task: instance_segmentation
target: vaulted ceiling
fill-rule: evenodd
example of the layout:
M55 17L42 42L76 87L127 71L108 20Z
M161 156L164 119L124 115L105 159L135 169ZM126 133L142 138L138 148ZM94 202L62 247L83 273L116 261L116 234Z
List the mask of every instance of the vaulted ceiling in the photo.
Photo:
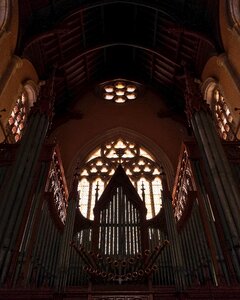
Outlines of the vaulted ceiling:
M207 59L221 51L221 41L219 37L218 10L218 0L159 0L133 1L56 0L28 0L19 2L20 18L20 32L17 51L20 56L27 58L33 63L41 80L49 77L53 68L57 66L56 83L56 89L55 118L62 117L68 113L84 91L94 84L114 78L124 78L141 82L158 90L164 97L169 109L179 113L183 112L184 105L183 96L185 85L183 65L187 65L199 78Z

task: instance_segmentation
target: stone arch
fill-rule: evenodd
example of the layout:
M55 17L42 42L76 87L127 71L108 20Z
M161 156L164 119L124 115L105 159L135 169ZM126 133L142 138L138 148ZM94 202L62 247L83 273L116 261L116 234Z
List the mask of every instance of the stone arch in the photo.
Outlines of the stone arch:
M174 182L174 172L172 164L166 153L157 145L147 137L132 130L121 127L118 127L113 129L109 130L93 139L83 146L78 152L73 159L67 172L67 179L70 184L73 177L76 167L83 165L87 157L101 144L107 140L122 137L138 143L150 153L151 153L156 160L156 163L163 167L167 177L170 190L173 186Z

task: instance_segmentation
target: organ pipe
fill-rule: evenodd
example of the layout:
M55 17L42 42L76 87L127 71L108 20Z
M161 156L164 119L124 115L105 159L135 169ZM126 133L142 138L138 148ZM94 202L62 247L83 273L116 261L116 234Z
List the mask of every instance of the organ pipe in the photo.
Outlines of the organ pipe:
M240 266L239 261L240 259L238 251L240 244L239 240L240 232L240 222L238 212L240 208L239 199L239 191L230 166L223 148L214 126L213 121L210 117L207 105L203 101L202 96L198 87L187 70L186 71L186 92L185 96L188 116L194 132L200 150L203 156L206 169L209 181L214 197L214 204L217 208L221 223L223 227L225 237L231 250L232 260L235 266L235 270L238 280L240 280Z
M163 205L165 212L166 218L166 222L168 234L171 241L172 257L173 265L175 269L175 275L176 285L177 289L181 290L184 288L185 284L185 280L183 272L183 268L184 268L182 259L182 255L175 223L174 220L172 202L171 196L168 190L167 182L166 179L166 175L162 172L161 176L163 189L162 193L163 195Z
M68 268L69 267L70 253L70 249L71 249L69 244L72 239L73 235L74 224L76 211L78 200L78 174L76 174L73 181L72 190L69 196L69 197L66 222L62 239L61 244L61 246L59 256L59 275L56 281L56 285L60 291L61 290L64 289L66 285Z

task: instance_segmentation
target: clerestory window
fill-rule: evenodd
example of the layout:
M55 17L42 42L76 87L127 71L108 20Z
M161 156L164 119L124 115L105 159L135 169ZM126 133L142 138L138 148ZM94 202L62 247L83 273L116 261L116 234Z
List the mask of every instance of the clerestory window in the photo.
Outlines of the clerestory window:
M29 110L29 104L27 92L23 91L17 100L13 108L7 123L6 130L7 135L8 139L11 143L17 142L21 139L24 127L25 127L25 123L27 114Z
M98 200L107 184L114 173L118 165L121 164L132 183L145 203L147 210L147 219L154 217L160 210L162 206L161 190L162 186L160 176L160 168L155 161L154 157L138 144L123 138L117 138L119 139L112 140L103 144L91 154L80 171L79 192L80 196L79 209L85 218L94 219L93 210L95 204Z
M8 17L9 13L9 2L11 1L5 0L0 0L0 31L6 28L5 27Z
M216 126L218 130L220 137L225 140L230 141L234 140L235 138L234 127L235 129L233 118L231 114L230 110L222 94L218 88L215 88L213 91L212 110L212 111L214 115Z

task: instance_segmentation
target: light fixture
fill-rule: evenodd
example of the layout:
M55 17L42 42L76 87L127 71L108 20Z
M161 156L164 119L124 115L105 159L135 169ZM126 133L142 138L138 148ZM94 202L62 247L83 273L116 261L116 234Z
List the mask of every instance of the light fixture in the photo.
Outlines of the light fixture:
M127 92L131 93L135 91L136 90L136 86L134 85L128 85L126 91L127 89Z
M125 83L118 81L120 82L117 82L115 83L115 87L118 89L124 89L125 87Z
M124 79L114 79L116 80L109 81L101 84L99 90L99 91L104 99L107 100L113 101L117 104L122 104L128 101L131 101L137 98L142 89L141 85L138 83L130 81L128 81Z
M108 100L112 100L114 98L114 94L107 94L107 92L104 96L105 99Z
M117 103L124 103L126 100L125 99L121 97L117 97L114 101Z
M116 90L116 95L119 96L123 96L125 94L124 90Z
M112 93L114 91L114 87L112 86L105 86L104 88L107 93Z
M127 94L126 97L130 100L135 99L136 98L136 94L132 93L133 94Z

